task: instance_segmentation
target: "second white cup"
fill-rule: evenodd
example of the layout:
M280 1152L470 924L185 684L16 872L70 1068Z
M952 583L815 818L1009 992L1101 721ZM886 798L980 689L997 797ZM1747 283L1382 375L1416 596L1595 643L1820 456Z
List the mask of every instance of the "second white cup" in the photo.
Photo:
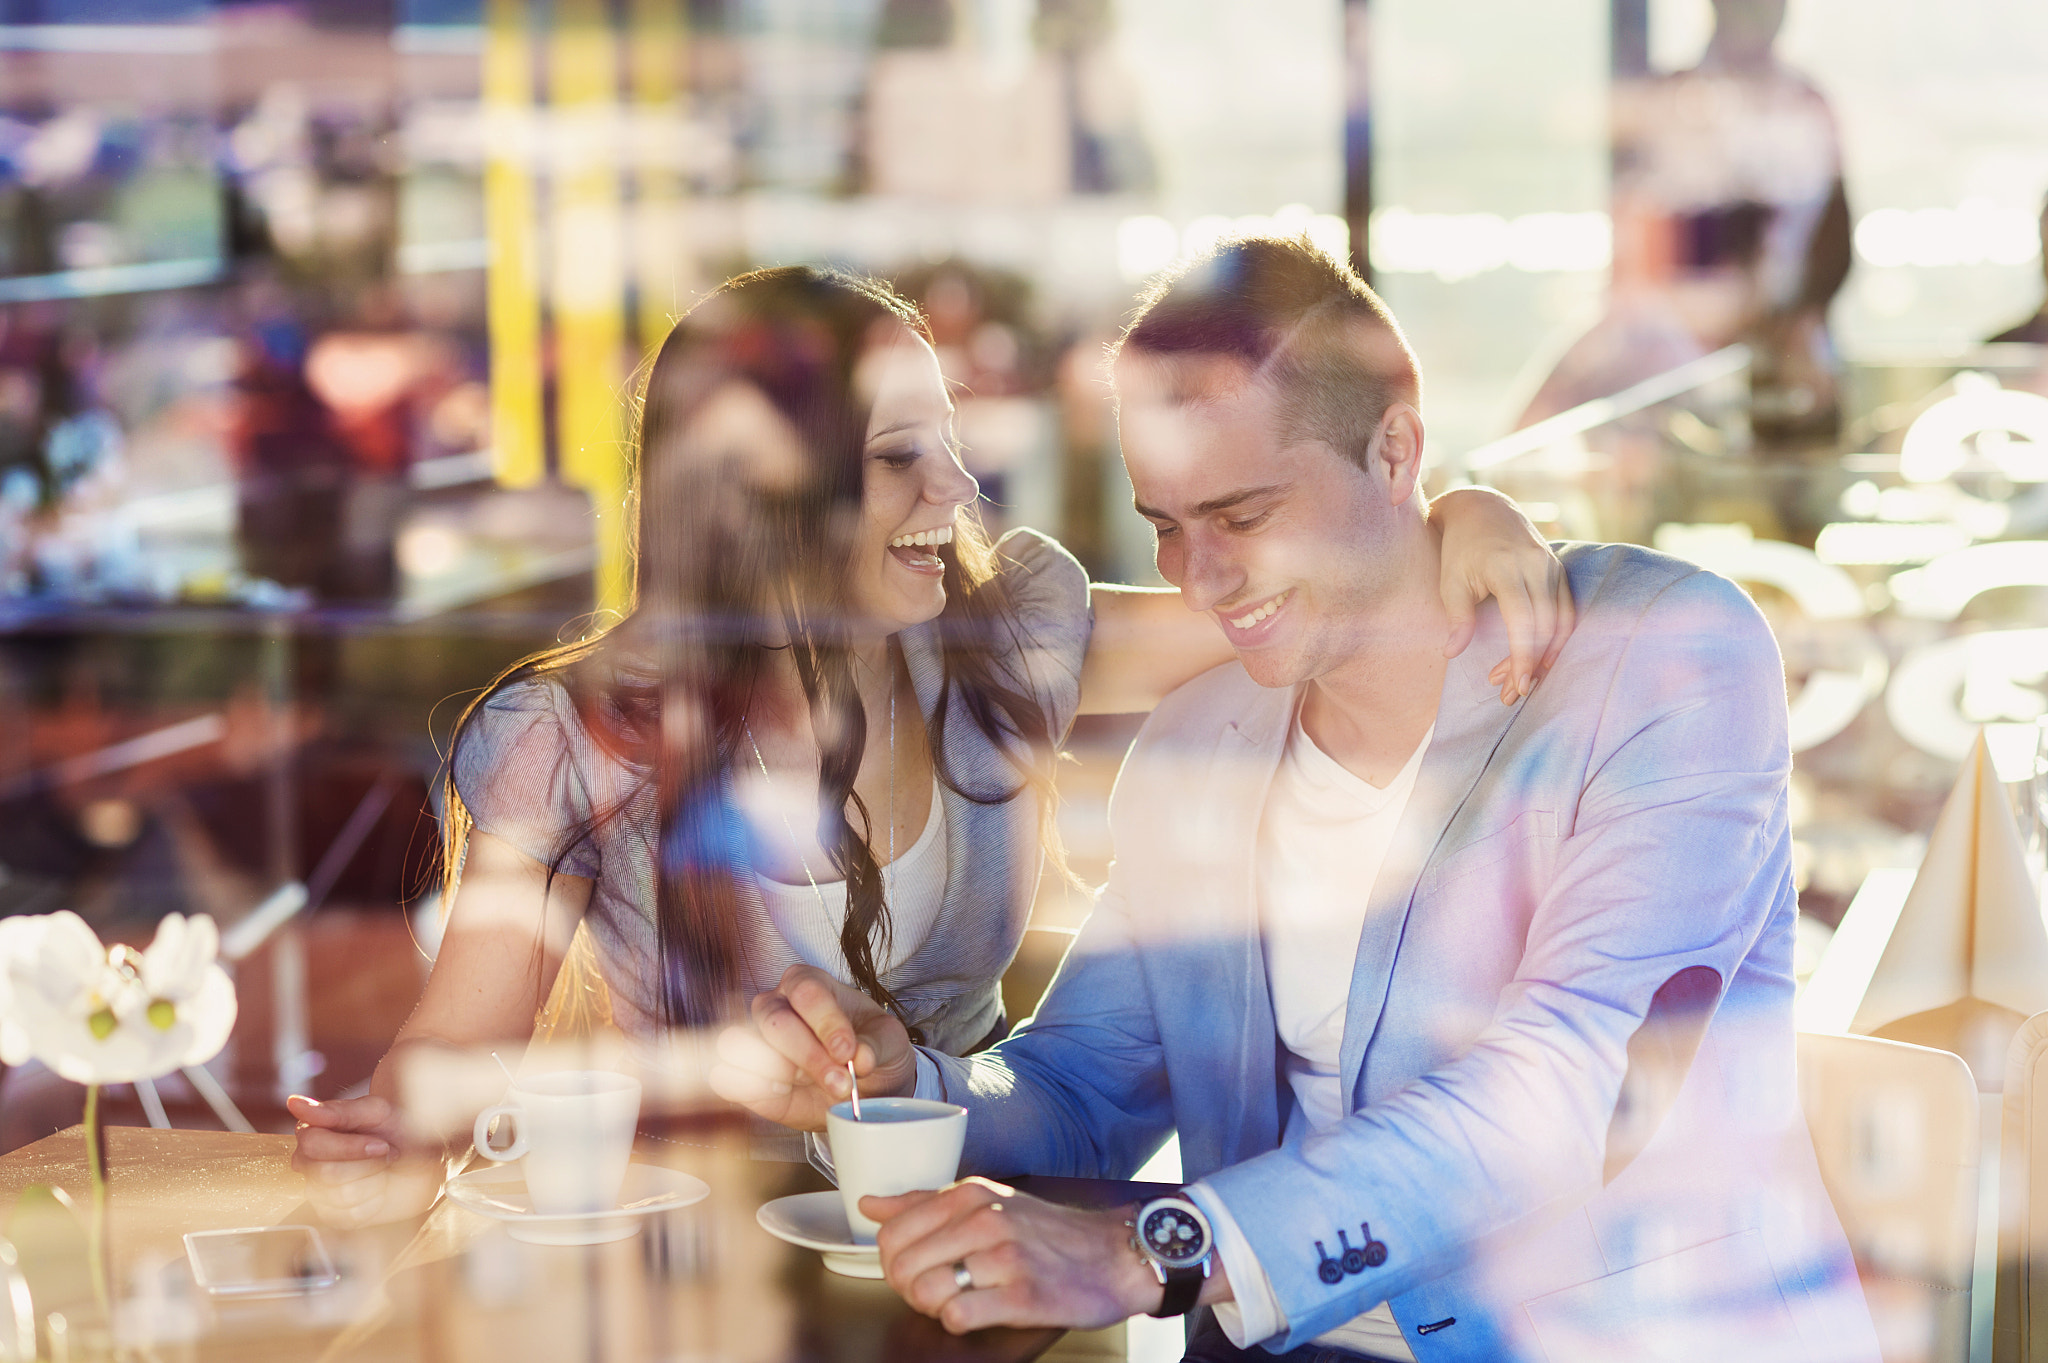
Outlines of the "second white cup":
M861 1121L854 1121L850 1103L835 1104L828 1112L828 1132L836 1175L846 1215L855 1243L874 1244L878 1224L858 1210L862 1196L893 1196L904 1192L941 1189L956 1178L964 1143L968 1111L964 1107L935 1100L878 1097L861 1099Z
M615 1207L630 1159L641 1098L639 1080L609 1071L576 1070L526 1076L514 1081L506 1101L477 1116L473 1130L475 1148L487 1158L500 1162L520 1161L535 1214L550 1215L604 1212ZM512 1133L508 1144L493 1146L491 1125L502 1117Z

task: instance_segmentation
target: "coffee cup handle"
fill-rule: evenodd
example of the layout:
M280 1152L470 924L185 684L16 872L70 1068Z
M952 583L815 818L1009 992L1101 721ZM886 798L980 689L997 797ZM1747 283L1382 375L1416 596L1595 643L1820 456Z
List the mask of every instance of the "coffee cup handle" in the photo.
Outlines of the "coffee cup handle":
M477 1117L473 1127L473 1141L476 1151L489 1159L501 1162L517 1161L527 1153L528 1145L520 1110L516 1104L505 1103L489 1108ZM490 1141L491 1123L501 1115L514 1121L514 1134L511 1143L502 1149L493 1147Z

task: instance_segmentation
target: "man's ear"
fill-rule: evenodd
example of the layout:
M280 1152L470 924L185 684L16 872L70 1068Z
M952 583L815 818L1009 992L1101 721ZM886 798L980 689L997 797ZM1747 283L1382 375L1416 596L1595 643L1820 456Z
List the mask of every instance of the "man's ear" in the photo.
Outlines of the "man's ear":
M1419 412L1409 403L1397 402L1389 407L1382 418L1377 446L1379 460L1383 463L1388 484L1389 505L1398 506L1406 502L1416 493L1421 481L1424 444L1424 428Z

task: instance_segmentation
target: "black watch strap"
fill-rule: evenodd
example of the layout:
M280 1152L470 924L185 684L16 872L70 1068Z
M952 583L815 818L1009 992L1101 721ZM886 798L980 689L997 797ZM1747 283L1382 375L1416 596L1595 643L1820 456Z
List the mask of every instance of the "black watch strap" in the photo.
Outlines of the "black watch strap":
M1163 1298L1160 1307L1147 1313L1154 1318L1170 1318L1185 1315L1194 1308L1204 1281L1208 1275L1203 1267L1191 1267L1167 1271L1165 1275Z

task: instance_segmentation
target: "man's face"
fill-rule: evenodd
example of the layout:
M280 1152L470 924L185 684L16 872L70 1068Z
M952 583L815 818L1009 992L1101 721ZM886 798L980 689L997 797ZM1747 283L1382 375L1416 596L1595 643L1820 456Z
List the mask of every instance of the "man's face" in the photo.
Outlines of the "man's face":
M1321 441L1283 439L1273 391L1234 360L1178 361L1170 368L1143 354L1125 354L1116 365L1121 443L1138 509L1155 527L1157 568L1190 608L1212 614L1252 679L1267 687L1284 687L1315 678L1358 655L1373 642L1375 607L1386 597L1399 572L1390 545L1395 524L1385 471L1375 456L1370 474ZM1182 401L1191 387L1205 396Z

